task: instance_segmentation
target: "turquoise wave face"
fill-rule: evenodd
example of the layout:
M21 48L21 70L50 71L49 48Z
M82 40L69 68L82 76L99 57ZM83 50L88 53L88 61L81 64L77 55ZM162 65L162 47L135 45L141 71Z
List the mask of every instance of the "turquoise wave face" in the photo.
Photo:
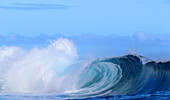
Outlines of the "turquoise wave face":
M73 73L68 75L72 75L77 77L72 77L74 81L69 82L73 82L72 87L76 86L75 87L68 91L66 91L58 93L52 92L51 94L50 92L46 93L18 93L4 92L2 88L1 91L1 98L11 98L9 97L24 98L22 97L37 99L41 98L52 99L69 99L90 98L97 98L101 97L116 98L121 99L121 96L123 97L132 98L139 98L148 97L148 98L153 95L160 94L165 97L167 98L169 97L170 83L170 63L169 61L165 62L157 62L149 60L141 56L131 55L127 55L122 57L108 58L103 59L94 61L89 64L87 64L84 68L80 70L78 67L74 67L71 72L67 71L62 75L66 75L68 73ZM130 97L130 95L135 95L135 97L134 96ZM79 66L79 63L78 65L75 66Z
M150 61L147 59L141 56L131 55L127 55L127 56L112 58L107 58L103 60L97 60L93 62L84 69L77 83L78 88L76 89L79 90L68 95L70 95L74 97L82 98L91 97L105 96L122 95L137 95L152 94L157 92L158 91L168 91L170 87L170 63L169 61L165 62L158 62Z

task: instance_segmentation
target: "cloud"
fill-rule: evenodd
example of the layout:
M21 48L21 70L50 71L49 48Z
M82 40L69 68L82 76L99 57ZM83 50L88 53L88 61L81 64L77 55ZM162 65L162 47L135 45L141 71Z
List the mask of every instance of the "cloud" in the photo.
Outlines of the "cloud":
M54 35L50 36L45 34L35 37L25 37L14 34L12 34L8 36L0 36L0 46L15 46L27 49L31 49L35 47L40 48L42 48L47 47L50 42L50 40L56 40L60 38L66 38L72 41L75 45L78 51L79 55L83 56L87 54L93 55L96 57L116 56L118 56L123 55L128 53L128 51L135 51L135 53L151 58L155 59L158 58L165 58L169 59L170 57L170 35L162 34L150 34L143 32L136 32L131 36L127 36L109 35L108 36L104 35L87 34L72 36L66 36L59 34Z
M18 3L14 3L12 4L4 5L0 5L0 9L15 10L27 10L25 11L34 10L53 10L66 9L71 7L73 7L68 5L54 4L35 4L29 3L31 4L27 3L23 4Z
M147 44L151 44L154 45L152 44L159 45L166 45L170 46L170 35L164 34L149 34L145 32L137 32L133 34L133 38L137 41L141 43L145 44L149 45Z

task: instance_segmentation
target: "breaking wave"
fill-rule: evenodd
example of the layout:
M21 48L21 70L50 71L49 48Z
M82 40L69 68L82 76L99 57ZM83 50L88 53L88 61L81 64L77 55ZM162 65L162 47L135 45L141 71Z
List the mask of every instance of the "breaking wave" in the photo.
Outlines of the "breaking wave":
M35 48L29 51L16 47L1 47L0 50L0 95L4 96L8 94L12 95L23 96L23 93L29 97L37 97L41 95L53 98L83 98L104 96L125 95L131 95L150 94L154 93L158 91L165 91L170 89L170 62L158 62L149 60L141 56L135 55L126 55L122 57L114 57L98 59L79 59L79 58L76 52L76 49L73 43L67 39L60 39L56 41L52 41L48 47L43 49L39 49ZM12 94L16 92L18 94Z

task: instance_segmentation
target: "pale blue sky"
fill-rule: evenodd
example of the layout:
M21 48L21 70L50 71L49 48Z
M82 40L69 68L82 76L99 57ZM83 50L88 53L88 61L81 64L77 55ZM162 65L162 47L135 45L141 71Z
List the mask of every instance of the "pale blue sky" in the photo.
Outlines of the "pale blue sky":
M90 33L104 35L102 34L110 35L108 34L126 35L130 35L137 31L142 31L153 34L170 34L170 2L167 0L0 0L0 35L5 36L9 34L18 34L24 36L37 36L43 33L45 34L52 35L57 33L67 35L76 35Z

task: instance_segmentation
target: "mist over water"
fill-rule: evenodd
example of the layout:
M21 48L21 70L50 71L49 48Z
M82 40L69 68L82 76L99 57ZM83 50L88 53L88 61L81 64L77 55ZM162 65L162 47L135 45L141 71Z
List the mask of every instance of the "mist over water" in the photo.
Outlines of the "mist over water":
M41 92L53 92L58 93L63 92L72 88L73 84L72 83L74 80L75 82L73 74L72 76L65 74L67 75L62 75L64 71L65 70L72 65L78 63L78 56L74 44L67 39L62 39L62 38L55 41L51 41L51 44L48 45L48 47L40 49L36 48L34 48L30 50L25 50L21 48L17 47L0 47L0 87L1 91L18 92Z

